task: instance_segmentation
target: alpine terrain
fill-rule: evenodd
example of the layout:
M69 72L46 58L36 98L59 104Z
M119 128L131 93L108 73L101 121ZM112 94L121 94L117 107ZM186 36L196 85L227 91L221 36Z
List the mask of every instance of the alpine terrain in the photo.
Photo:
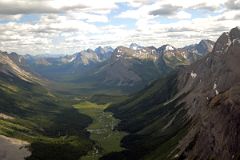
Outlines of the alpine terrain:
M0 160L240 160L240 13L240 0L232 0L209 1L205 0L113 0L109 1L89 0L42 0L0 0Z
M188 66L180 68L165 78L161 78L153 83L148 87L123 102L113 105L108 110L113 112L117 118L121 119L121 123L118 125L118 129L131 133L122 140L122 145L129 150L121 152L107 155L105 159L203 159L239 159L239 137L238 133L239 113L239 84L240 76L239 69L240 67L238 62L240 58L240 29L237 27L232 29L229 33L225 32L218 39L215 44L212 52L200 60Z

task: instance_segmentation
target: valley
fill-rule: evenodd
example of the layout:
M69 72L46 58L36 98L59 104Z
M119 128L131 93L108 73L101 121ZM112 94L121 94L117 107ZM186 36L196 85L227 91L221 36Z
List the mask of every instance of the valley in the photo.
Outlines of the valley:
M113 152L119 152L125 149L120 146L121 139L126 135L126 133L116 130L115 128L119 121L113 117L112 113L108 112L104 112L104 111L108 106L108 104L100 105L91 102L85 101L79 103L74 105L74 108L78 109L80 113L86 114L87 115L93 119L93 121L87 128L87 130L90 134L90 139L94 141L95 143L92 150L85 156L80 159L83 160L97 160L104 155Z
M0 160L240 160L240 0L104 0L0 0Z
M129 47L119 46L114 49L110 47L83 50L72 55L52 57L46 56L20 55L14 53L0 52L0 157L9 157L11 153L17 151L19 159L32 160L181 160L190 159L203 160L207 159L220 160L238 160L240 156L239 122L240 112L239 108L240 82L240 68L239 64L240 54L240 29L236 27L227 32L222 33L216 42L208 40L202 40L198 43L179 48L166 44L157 48L153 46L141 46L133 43ZM11 149L1 150L1 146L11 147Z

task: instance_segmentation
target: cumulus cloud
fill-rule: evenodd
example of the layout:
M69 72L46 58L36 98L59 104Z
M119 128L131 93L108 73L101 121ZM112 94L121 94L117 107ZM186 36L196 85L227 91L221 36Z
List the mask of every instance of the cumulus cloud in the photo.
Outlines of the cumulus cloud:
M160 8L149 12L150 15L159 16L167 16L176 14L177 11L183 7L178 6L174 6L170 4L165 4L167 5L162 5Z
M235 20L240 20L240 14L236 14L234 17Z
M67 10L78 8L86 8L86 6L82 5L66 6L58 7L58 8L53 6L53 5L54 4L49 1L17 1L7 0L9 1L3 0L5 1L0 1L0 14L5 15L10 15L23 14L27 14L46 13L58 13L63 12Z
M78 13L74 12L70 12L72 13L68 13L68 16L71 18L79 20L86 20L88 22L102 22L107 23L109 21L107 16L105 15L92 14L79 12Z
M233 10L240 10L240 0L228 0L225 4L228 9Z
M208 5L208 4L204 2L205 3L201 3L191 6L192 9L198 9L202 10L213 11L217 10L219 6L215 5Z
M1 15L0 13L0 21L3 20L18 20L23 16L21 14L15 15Z
M227 31L240 23L239 13L238 8L239 0L220 0L216 1L202 0L198 0L194 1L190 0L108 0L101 1L97 0L89 0L85 1L81 0L23 0L19 1L9 0L0 0L0 50L12 51L23 54L28 53L34 54L47 53L56 53L71 54L80 50L88 48L94 48L100 45L110 45L114 47L121 45L128 46L132 41L146 46L151 45L158 47L164 44L168 43L178 47L198 42L202 39L210 39L215 40L222 32ZM37 17L34 21L28 20L26 15L33 15ZM21 18L25 18L23 22Z
M190 27L171 27L166 31L169 32L183 32L190 31L194 31L194 28Z

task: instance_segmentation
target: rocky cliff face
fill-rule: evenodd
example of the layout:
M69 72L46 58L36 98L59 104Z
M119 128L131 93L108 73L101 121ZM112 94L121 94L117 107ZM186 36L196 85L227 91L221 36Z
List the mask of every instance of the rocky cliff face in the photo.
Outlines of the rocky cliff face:
M223 33L217 41L211 54L189 67L178 75L178 80L179 84L178 87L179 92L178 96L184 93L190 93L183 100L186 104L188 111L188 118L192 120L192 125L188 133L179 145L180 153L179 159L225 159L239 159L240 138L239 134L240 126L239 127L240 119L240 60L240 31L237 27L232 29L229 33Z
M8 54L7 52L1 52L0 50L0 72L3 74L8 76L11 81L11 77L15 76L25 81L30 82L40 82L41 80L36 76L24 69L24 68L22 65L24 60L22 56L20 56L15 53Z
M206 55L206 54L211 52L213 48L214 44L214 42L210 40L202 40L197 44L195 44L187 46L183 48L184 50L190 53L192 53L202 56Z
M201 160L212 159L220 160L239 159L240 137L239 133L240 127L240 36L240 32L239 28L234 28L228 33L224 33L220 36L215 45L213 51L198 61L188 66L181 67L171 75L159 80L152 84L147 88L136 94L126 101L112 106L109 110L113 112L117 118L122 119L118 128L131 133L122 140L123 144L128 150L122 153L106 156L106 160L117 157L122 156L128 160L135 159L146 160L151 159L155 160L164 159L177 159L181 160L190 159Z

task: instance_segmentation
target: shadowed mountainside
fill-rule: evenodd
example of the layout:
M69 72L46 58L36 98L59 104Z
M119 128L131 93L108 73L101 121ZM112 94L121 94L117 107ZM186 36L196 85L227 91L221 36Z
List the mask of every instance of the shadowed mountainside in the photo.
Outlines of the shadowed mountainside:
M113 112L117 118L121 119L118 129L132 133L123 139L122 145L129 149L123 152L110 154L103 159L160 159L196 159L200 160L211 159L219 159L223 160L234 159L239 159L239 123L240 111L239 113L240 77L240 68L239 64L240 56L240 29L237 27L232 29L229 33L223 33L217 41L212 52L205 57L189 66L180 68L177 72L171 75L157 81L147 88L140 92L134 95L128 100L118 104L114 105L108 110Z

